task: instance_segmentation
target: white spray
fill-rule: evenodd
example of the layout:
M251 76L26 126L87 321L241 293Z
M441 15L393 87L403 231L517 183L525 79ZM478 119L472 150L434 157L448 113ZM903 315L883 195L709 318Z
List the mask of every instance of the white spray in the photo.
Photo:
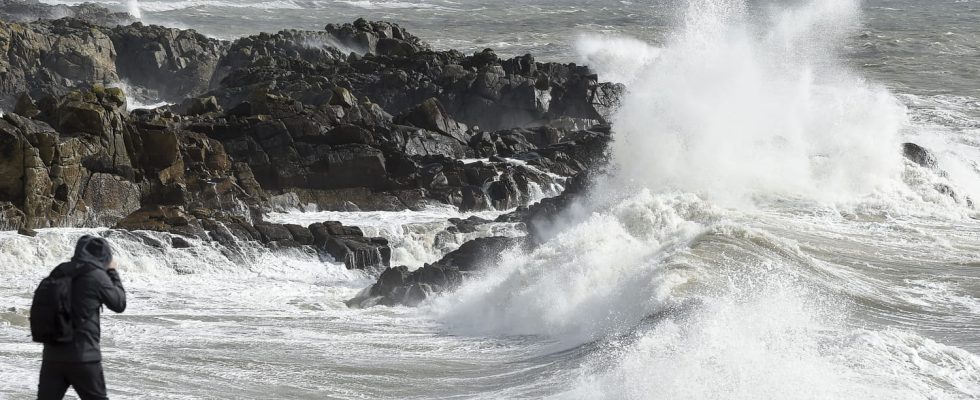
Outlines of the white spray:
M616 135L611 154L617 173L593 192L615 194L616 199L593 199L592 212L569 220L564 231L529 254L512 254L481 278L431 305L452 332L477 335L541 335L566 347L594 340L603 344L594 361L581 370L581 383L560 398L916 398L915 393L933 390L930 373L920 373L891 358L892 350L920 353L927 345L907 345L878 331L866 334L885 343L886 351L859 353L854 350L866 346L843 321L847 311L807 272L823 268L796 241L751 226L757 216L713 206L753 204L756 198L788 197L831 202L858 199L901 181L900 129L906 124L905 110L887 90L868 83L848 72L832 54L857 22L858 1L827 0L771 13L765 21L752 20L744 0L691 0L683 28L659 51L616 38L604 47L591 38L580 44L588 60L623 64L625 54L636 53L635 66L598 65L596 70L618 72L630 89L614 121ZM968 355L956 358L958 365L976 365L976 360ZM941 354L955 354L956 350L937 345ZM938 376L951 372L950 368L936 368Z
M140 7L139 0L127 0L127 10L130 15L137 19L142 19L142 13Z
M787 195L834 201L867 193L899 176L901 166L897 133L905 120L903 107L887 91L856 78L832 58L832 50L849 31L858 14L855 0L817 1L796 9L774 13L763 29L754 28L741 0L692 0L685 25L653 62L641 58L644 69L639 73L614 122L618 136L613 146L614 160L620 171L618 186L638 185L657 191L670 189L695 192L726 204L742 203L760 195Z

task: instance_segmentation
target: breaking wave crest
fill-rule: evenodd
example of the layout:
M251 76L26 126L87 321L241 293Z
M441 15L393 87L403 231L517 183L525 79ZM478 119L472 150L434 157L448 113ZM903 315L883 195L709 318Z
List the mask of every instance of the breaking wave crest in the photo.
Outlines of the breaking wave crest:
M628 94L614 120L616 136L610 155L612 170L568 216L552 239L527 254L514 251L497 267L429 306L451 332L467 335L513 336L528 335L550 338L553 352L573 348L586 352L574 387L557 398L736 398L836 398L873 399L968 398L980 395L980 359L969 351L935 341L917 332L916 327L963 323L955 317L937 317L968 289L928 288L932 300L905 296L900 289L921 271L944 268L949 276L967 272L948 268L950 258L970 259L952 244L931 246L934 230L916 221L917 212L890 213L911 202L918 183L909 181L907 171L918 167L902 160L900 143L913 127L903 102L884 88L866 81L844 67L833 54L860 19L856 0L813 1L792 8L772 9L760 19L743 0L691 0L683 27L659 50L624 38L583 38L579 44L583 58L628 83ZM935 200L937 206L963 210L944 215L953 223L970 213L963 205ZM883 268L909 262L907 272L878 275ZM969 343L973 331L959 332L953 343ZM868 242L867 231L894 231ZM951 242L973 243L961 236Z

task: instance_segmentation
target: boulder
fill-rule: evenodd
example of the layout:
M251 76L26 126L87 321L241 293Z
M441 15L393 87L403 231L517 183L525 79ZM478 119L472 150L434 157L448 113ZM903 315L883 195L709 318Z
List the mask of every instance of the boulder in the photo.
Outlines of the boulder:
M298 225L292 224L287 224L283 225L289 230L293 240L302 245L313 245L315 242L315 238L309 228Z
M94 220L96 224L101 226L112 225L140 208L141 194L139 187L134 183L118 176L102 173L94 173L88 180L82 197L92 214L89 218Z
M198 97L186 99L180 106L178 111L183 114L188 115L199 115L213 113L221 113L222 109L215 96L208 96L206 97Z
M923 147L914 143L908 142L903 144L903 155L911 161L925 168L936 169L938 168L938 163L935 157L930 151Z
M155 92L157 100L175 102L202 94L208 90L212 76L227 45L216 39L207 38L193 30L183 30L153 25L145 25L137 21L131 25L102 29L111 40L117 55L116 65L118 74L129 83Z
M414 271L410 271L404 266L386 269L379 277L377 282L363 296L355 298L346 303L351 306L369 305L371 300L383 305L401 305L414 306L433 294L457 288L462 281L464 273L491 266L499 261L502 254L507 250L521 244L524 239L505 237L485 237L466 242L458 249L449 253L436 263L428 264Z
M440 101L434 98L430 98L395 119L396 123L414 126L442 134L457 140L464 144L470 143L466 125L460 123L454 120L447 112L445 108Z
M290 230L285 225L262 222L254 225L255 229L259 232L263 241L267 243L276 242L293 241L293 236Z
M348 269L360 269L375 268L389 265L391 256L391 250L386 239L382 238L371 238L365 237L360 229L355 227L347 227L338 222L313 223L309 228L314 240L314 247L323 255L335 261L344 263Z
M123 229L131 231L143 230L150 231L167 232L188 237L207 239L208 237L197 218L187 213L179 207L152 207L136 211L127 216L115 225L115 229Z

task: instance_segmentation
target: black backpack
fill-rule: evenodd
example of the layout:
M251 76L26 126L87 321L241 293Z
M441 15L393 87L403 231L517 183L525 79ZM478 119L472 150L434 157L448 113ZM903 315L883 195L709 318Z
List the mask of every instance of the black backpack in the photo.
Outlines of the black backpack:
M73 341L74 327L72 320L72 286L74 279L95 269L87 263L77 268L73 268L71 273L65 273L63 266L56 267L48 277L44 278L35 291L30 312L30 325L33 342L46 343L68 343Z

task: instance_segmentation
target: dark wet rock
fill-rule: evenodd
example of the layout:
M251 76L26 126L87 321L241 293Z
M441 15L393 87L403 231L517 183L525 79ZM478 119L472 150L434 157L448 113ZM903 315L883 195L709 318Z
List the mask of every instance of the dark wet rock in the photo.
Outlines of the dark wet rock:
M320 209L352 211L422 209L433 203L449 204L465 212L518 208L503 220L531 225L531 243L542 239L547 229L538 229L572 205L577 181L564 179L601 166L611 134L606 123L623 87L602 83L586 66L538 62L529 55L506 59L487 49L468 56L456 51L436 51L395 24L361 20L316 31L286 31L258 34L227 43L203 37L194 32L138 24L108 28L75 19L24 24L0 23L0 48L9 56L0 62L0 108L13 111L0 120L0 225L13 228L94 224L172 233L171 247L183 247L192 238L220 243L230 257L246 257L250 245L313 252L351 268L379 270L390 265L391 251L386 239L366 237L359 229L328 222L305 227L262 222L263 211L314 205ZM415 304L433 294L456 287L468 271L493 263L504 249L524 240L495 237L468 243L438 262L413 271L398 267L386 271L374 292L387 304ZM162 98L177 104L152 110L127 110L123 91L105 87L126 79L134 92ZM526 207L540 190L562 184L572 187L569 194ZM487 221L472 219L452 221L449 232L474 233Z
M380 276L378 280L365 294L367 298L355 298L347 303L352 306L359 306L367 301L374 301L383 305L403 305L414 306L433 294L457 288L462 281L465 273L485 267L491 267L498 262L505 251L523 243L523 238L497 237L485 237L466 242L458 249L449 253L436 263L426 265L414 271L409 271L407 267L402 266L386 269Z
M116 66L119 75L129 83L155 92L158 100L176 102L186 97L202 94L209 89L210 81L227 45L215 39L208 38L192 30L183 30L153 25L145 25L138 22L131 25L115 27L105 31L112 41L117 55Z
M21 228L17 230L17 233L23 236L31 237L35 237L37 236L37 232L35 230L27 228Z
M432 265L450 265L464 272L474 271L484 267L491 266L500 260L500 258L505 251L523 243L524 238L502 237L496 236L475 239L465 243L458 249L448 254Z
M209 96L205 97L199 97L187 99L179 106L178 112L185 115L198 115L214 113L221 113L222 109L216 98L213 96Z
M205 231L197 219L183 210L177 207L155 207L137 211L129 215L117 223L115 228L133 231L143 230L148 231L167 232L178 235L200 238L207 238Z
M7 230L14 230L25 229L26 216L22 210L10 202L4 201L0 203L0 229Z
M426 100L416 107L409 110L404 114L395 119L396 123L418 127L439 133L457 140L464 144L469 143L469 137L466 126L452 119L446 111L444 106L435 98L431 98Z
M255 229L260 233L261 237L264 242L272 242L293 241L293 236L290 230L286 226L278 224L266 223L255 223Z
M152 113L128 113L125 108L126 98L119 89L95 87L90 90L73 92L59 97L48 96L39 102L37 119L27 119L15 113L6 114L0 121L0 181L0 201L6 201L21 209L25 217L17 224L32 227L75 225L112 225L141 206L178 206L236 213L257 208L267 195L251 181L250 168L246 165L233 166L221 143L202 134L184 130Z
M947 172L941 169L935 155L929 150L914 143L908 142L903 144L903 156L914 163L933 171L942 177L947 177ZM937 183L932 187L935 191L954 200L955 202L966 204L967 207L973 207L973 201L968 197L962 198L953 187L945 183Z
M477 231L479 226L492 222L492 221L475 216L471 216L465 219L455 218L451 218L447 221L452 224L452 227L456 233L472 233Z
M13 22L31 22L39 20L51 20L69 17L79 19L96 25L111 26L133 23L136 19L127 13L119 12L113 12L95 3L85 3L74 5L66 5L60 4L54 5L42 3L37 0L0 0L0 19Z
M930 151L923 147L914 143L908 142L903 144L903 153L906 158L915 163L926 168L937 169L938 165L937 161L934 156Z
M344 24L340 25L328 24L324 30L333 36L342 49L359 53L371 53L385 56L398 57L409 57L423 50L429 50L429 45L397 25L384 21L367 21L363 19L359 19L350 24Z
M315 242L315 238L309 228L298 225L292 224L287 224L283 226L290 231L293 240L302 245L313 245Z
M348 269L363 269L390 266L391 250L386 239L366 237L359 228L345 226L338 222L325 222L310 225L309 229L314 239L314 247L323 254L330 257L335 261L344 263Z
M115 66L116 51L110 38L98 28L81 20L64 19L52 21L44 21L27 24L12 22L0 22L0 51L5 55L0 62L0 107L10 110L21 93L27 93L34 98L41 98L48 95L62 95L81 85L110 84L120 81Z
M17 114L27 118L35 118L40 114L40 110L38 109L36 104L29 94L23 92L18 98L13 111Z
M87 213L87 208L81 198L89 173L80 163L91 152L83 146L83 138L60 140L58 134L48 125L42 122L27 119L14 114L6 114L0 122L0 201L8 202L21 210L18 226L33 228L67 225L70 221L83 219Z
M514 212L502 215L497 218L497 222L522 222L526 227L528 244L533 245L543 243L554 234L556 225L561 223L564 213L572 211L580 198L584 196L594 177L587 172L583 172L568 179L565 183L565 190L558 196L544 199L533 205L526 207L519 207Z
M181 249L190 248L194 247L193 244L183 237L177 236L170 237L171 247L175 249Z

